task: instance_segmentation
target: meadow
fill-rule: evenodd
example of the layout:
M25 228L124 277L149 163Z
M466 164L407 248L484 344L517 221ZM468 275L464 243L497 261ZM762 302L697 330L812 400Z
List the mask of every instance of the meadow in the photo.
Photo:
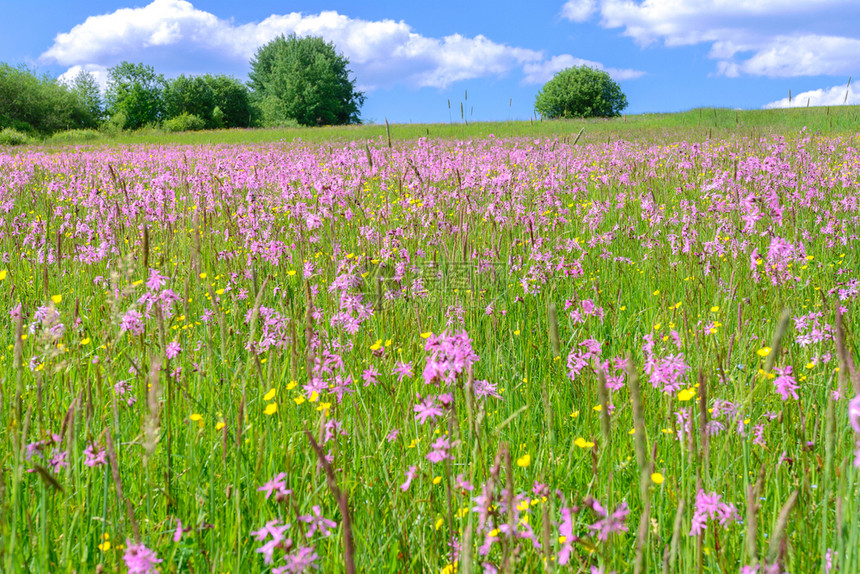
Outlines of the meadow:
M4 572L443 572L860 572L860 368L857 351L860 182L860 137L847 131L823 135L808 129L739 130L736 126L667 143L658 137L574 139L577 132L407 139L376 134L364 141L304 141L39 147L0 151L0 291L5 302L0 385L0 569Z

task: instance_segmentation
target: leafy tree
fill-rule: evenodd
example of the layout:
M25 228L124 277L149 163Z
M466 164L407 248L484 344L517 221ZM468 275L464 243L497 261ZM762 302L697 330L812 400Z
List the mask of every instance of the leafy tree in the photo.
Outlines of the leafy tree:
M212 127L213 120L212 116L213 110L216 106L215 94L205 77L201 76L191 77L182 75L168 81L164 90L165 114L167 118L174 118L183 114L195 116L203 121L207 127Z
M49 76L37 76L34 71L24 66L14 67L0 62L0 128L11 128L30 133L49 134L61 130L90 127L95 121L89 112L65 86Z
M87 110L94 122L98 122L103 118L104 112L104 108L99 86L93 74L85 70L81 70L71 81L68 88L78 101L80 106Z
M108 70L109 77L105 98L108 110L111 116L122 113L125 117L123 129L136 129L148 124L154 124L161 120L164 114L163 91L166 83L163 76L155 72L154 68L140 63L135 64L125 61Z
M359 110L365 99L364 94L356 90L354 81L349 78L348 59L337 52L333 44L325 42L321 37L307 37L299 38L292 34L288 37L280 36L258 49L255 56L251 61L250 84L263 112L263 123L269 125L287 122L293 120L302 125L329 125L359 123Z
M218 109L221 115L223 127L248 127L252 125L256 115L256 111L251 101L251 96L248 87L234 78L227 75L203 76L213 92L215 105ZM213 120L216 115L213 109Z
M620 115L621 111L627 107L627 99L616 82L611 78L607 72L586 66L579 66L565 69L556 74L539 92L536 98L535 109L545 117L554 118L612 117Z

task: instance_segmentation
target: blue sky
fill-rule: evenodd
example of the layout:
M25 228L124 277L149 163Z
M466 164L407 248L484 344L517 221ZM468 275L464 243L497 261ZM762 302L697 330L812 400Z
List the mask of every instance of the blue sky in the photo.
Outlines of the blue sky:
M368 96L361 116L369 121L436 122L459 121L459 104L465 100L466 114L474 121L529 118L532 114L535 95L553 73L567 66L585 63L608 70L629 97L628 114L677 111L703 106L750 108L840 104L844 102L860 104L860 89L845 86L850 76L860 79L860 0L536 0L532 2L427 2L265 1L243 2L216 0L77 0L0 0L0 62L27 64L55 76L66 77L86 68L104 82L107 69L123 60L147 63L169 78L182 73L227 73L245 81L254 49L280 34L319 35L334 43L349 59L358 83Z

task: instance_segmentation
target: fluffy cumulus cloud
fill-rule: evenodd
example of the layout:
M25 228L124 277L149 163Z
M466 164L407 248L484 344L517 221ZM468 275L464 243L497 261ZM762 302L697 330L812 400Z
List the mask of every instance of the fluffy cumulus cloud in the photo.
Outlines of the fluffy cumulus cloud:
M709 57L717 61L716 72L728 76L749 75L775 77L818 75L848 75L857 71L860 37L844 36L845 21L860 21L860 4L854 0L808 0L802 3L795 0L568 0L562 7L560 16L575 22L584 22L593 18L606 28L621 28L624 34L644 46L663 41L666 46L681 46L705 43L711 46Z
M788 97L770 103L764 106L765 109L779 108L818 106L860 105L860 91L853 86L842 85L824 89L812 90L794 95L790 100Z
M524 83L538 84L545 83L558 72L569 67L578 66L587 66L608 72L615 81L640 78L645 73L641 71L632 69L625 69L605 68L601 63L574 57L566 54L557 56L538 62L529 63L523 66L525 74Z
M186 0L155 0L141 8L124 8L108 14L92 16L66 33L58 34L52 46L41 55L42 62L71 66L67 76L76 66L95 70L113 66L121 60L144 61L167 73L210 71L220 66L236 70L244 67L259 47L281 34L316 35L334 43L348 58L362 89L367 90L399 84L415 87L444 88L455 82L474 78L503 76L515 70L524 70L526 83L539 76L538 69L551 63L542 52L495 42L482 35L467 37L455 34L439 38L427 37L417 33L406 22L389 20L371 21L352 18L331 10L315 14L291 13L271 16L260 22L238 24L198 9Z

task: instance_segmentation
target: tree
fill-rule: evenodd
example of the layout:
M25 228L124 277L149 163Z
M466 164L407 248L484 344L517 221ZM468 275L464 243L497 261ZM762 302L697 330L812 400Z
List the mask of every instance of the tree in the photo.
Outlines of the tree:
M359 110L365 99L364 94L356 90L354 81L349 78L348 59L336 52L335 46L319 37L307 37L299 38L292 34L288 37L280 36L258 49L255 56L251 61L250 84L263 112L263 123L270 125L292 120L302 125L330 125L360 123Z
M232 77L224 75L213 76L207 75L203 76L213 91L215 105L222 115L222 120L223 127L247 127L251 126L255 115L255 111L252 104L248 87Z
M104 113L103 104L98 83L93 75L89 72L85 70L81 70L69 83L68 87L79 103L90 115L94 124L102 119Z
M621 111L627 107L627 99L616 82L611 78L607 72L586 66L579 66L565 69L556 74L537 94L535 108L543 117L554 118L611 117L620 115Z
M0 129L9 127L25 132L47 134L66 129L94 126L94 120L88 111L65 85L46 75L39 76L32 70L24 66L13 67L4 63L0 63Z
M207 127L213 127L213 111L216 106L214 92L203 76L190 77L181 75L168 81L164 89L164 106L166 118L174 118L184 114L194 115L202 120Z
M123 129L136 129L148 124L154 124L161 120L164 114L163 91L166 83L163 76L155 73L154 68L140 63L135 64L124 61L118 65L109 69L108 84L105 97L108 110L111 116L120 115L124 116L124 122Z

